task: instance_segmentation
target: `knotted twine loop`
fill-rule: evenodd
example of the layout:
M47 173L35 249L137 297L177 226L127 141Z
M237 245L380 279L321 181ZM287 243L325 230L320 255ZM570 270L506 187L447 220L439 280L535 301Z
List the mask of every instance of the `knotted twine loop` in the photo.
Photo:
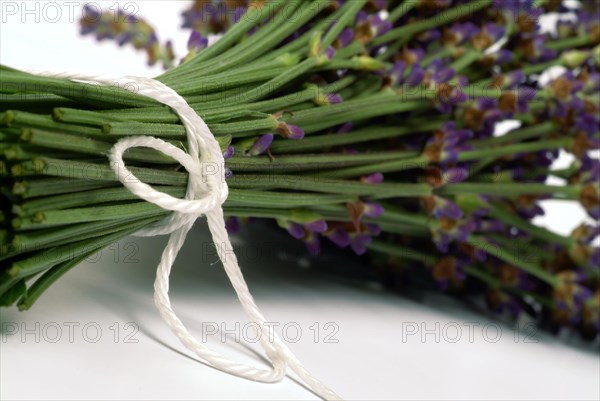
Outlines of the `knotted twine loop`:
M160 222L137 232L137 236L171 235L163 252L156 274L154 300L162 318L184 345L213 367L236 376L260 382L277 382L285 377L288 365L314 393L327 400L341 400L339 396L311 374L307 370L270 326L256 304L245 282L226 230L222 205L228 197L228 188L225 179L224 157L218 143L201 117L173 89L154 79L138 77L87 76L78 74L29 71L34 74L50 77L61 78L93 84L115 86L153 99L172 108L179 116L186 130L188 143L187 153L171 144L152 136L132 136L121 139L112 148L109 155L111 165L121 183L138 197L173 213ZM169 296L169 275L175 259L195 221L202 215L206 216L214 245L228 277L248 318L260 331L260 342L272 365L271 369L266 370L233 361L210 349L192 336L172 308ZM179 199L158 191L137 179L126 167L122 156L128 149L137 147L153 148L178 161L189 173L188 185L184 199Z

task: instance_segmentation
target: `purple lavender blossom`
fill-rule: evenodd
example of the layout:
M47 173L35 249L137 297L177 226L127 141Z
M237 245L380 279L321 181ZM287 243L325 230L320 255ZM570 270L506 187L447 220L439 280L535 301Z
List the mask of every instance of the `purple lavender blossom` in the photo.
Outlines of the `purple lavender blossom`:
M430 213L432 217L439 219L443 217L455 220L459 220L465 215L458 205L451 201L440 197L435 197L435 205L433 209Z
M304 138L305 133L300 127L292 124L288 124L284 122L279 122L278 126L276 130L279 134L285 138L296 140Z
M458 46L469 40L476 34L479 32L479 28L471 22L467 22L463 23L455 23L448 29L444 33L443 38L446 45Z
M339 133L348 133L352 131L353 127L353 123L351 122L346 122L339 127L336 132Z
M339 49L347 47L353 41L354 37L354 30L350 28L345 28L340 34L337 38L335 43L335 47Z
M240 231L241 227L241 223L239 218L234 216L230 217L228 217L225 223L226 228L228 232L228 233L233 234L237 233Z
M229 159L229 158L233 157L233 156L235 152L235 148L232 146L228 146L225 150L223 154L223 158L225 159Z
M273 134L269 133L261 136L256 141L252 146L247 153L252 156L257 156L262 154L266 152L272 143L274 138Z
M305 232L304 227L300 224L293 222L288 222L287 225L286 229L291 236L297 239L303 239L305 236Z
M326 221L321 219L308 223L304 223L304 227L308 230L315 233L321 233L326 231L328 227Z
M188 51L197 51L202 50L208 47L208 39L207 37L203 37L198 31L192 31L188 40L187 47Z
M402 83L406 69L406 63L403 61L399 61L394 63L390 71L389 76L391 83L392 86L396 86Z
M324 106L327 105L334 104L338 104L343 102L343 99L341 95L334 93L328 93L330 94L326 94L321 98L323 99L319 99L319 104Z
M341 227L337 227L324 234L325 236L340 248L344 248L350 245L350 236L347 230Z
M467 260L451 256L443 256L434 266L432 272L432 276L442 290L447 290L451 284L457 285L466 279L466 274L464 270L468 262Z
M384 181L384 177L382 173L374 173L369 175L361 177L361 182L365 183L374 184L379 184L383 182Z
M418 64L414 64L411 69L405 81L406 84L412 87L414 87L418 85L422 82L425 77L425 72L422 67Z

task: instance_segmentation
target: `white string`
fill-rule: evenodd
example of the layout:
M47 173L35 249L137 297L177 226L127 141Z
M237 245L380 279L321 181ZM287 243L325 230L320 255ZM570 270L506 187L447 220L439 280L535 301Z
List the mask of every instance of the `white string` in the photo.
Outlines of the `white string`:
M176 111L186 129L188 142L188 153L160 139L149 136L132 136L121 139L112 148L109 155L112 167L121 183L138 197L173 212L164 220L137 233L140 237L170 234L168 243L163 252L156 274L154 300L163 319L184 345L213 367L236 376L260 382L277 382L285 377L288 365L314 393L327 400L341 400L338 395L315 377L311 375L269 325L256 304L245 282L226 230L222 206L228 195L228 189L225 179L224 159L218 143L201 117L173 89L154 79L137 77L86 76L77 74L29 71L34 74L99 84L115 86L153 99L172 108ZM249 320L261 331L260 342L272 365L271 369L261 369L233 361L210 349L191 335L171 307L169 295L169 275L175 259L196 219L206 215L213 241L220 259L242 306ZM137 179L126 167L123 161L124 151L137 147L153 148L177 160L190 174L185 199L179 199L158 191Z

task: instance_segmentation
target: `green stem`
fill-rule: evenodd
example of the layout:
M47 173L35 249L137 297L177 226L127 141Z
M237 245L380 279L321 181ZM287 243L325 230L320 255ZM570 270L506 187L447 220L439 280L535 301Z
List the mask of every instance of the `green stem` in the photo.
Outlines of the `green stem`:
M279 75L259 86L247 92L242 96L236 96L226 99L225 102L230 104L243 102L246 103L257 101L278 90L288 83L312 69L320 63L319 57L310 57L299 64L286 70Z
M300 8L298 8L297 17L290 21L285 13L276 13L271 24L278 28L270 32L261 29L265 37L261 40L257 40L255 36L251 47L243 48L239 48L234 52L223 53L220 57L203 64L201 68L194 70L196 75L205 76L226 70L235 65L243 65L247 62L256 59L257 55L261 55L271 50L279 43L302 26L321 11L329 5L329 0L313 0L309 2L301 2Z
M361 129L355 129L348 133L343 133L313 136L307 137L300 141L295 142L291 141L275 141L270 148L273 153L296 153L326 149L330 147L354 144L404 136L416 133L431 131L440 128L445 119L435 118L431 118L423 120L410 120L406 122L404 126L392 127L372 127ZM409 153L414 154L414 152Z
M20 72L2 71L2 84L4 88L18 88L19 92L41 92L54 94L72 100L76 101L80 104L106 107L107 105L114 107L118 105L136 107L156 106L156 101L140 95L137 95L125 89L111 86L95 85L85 84L64 79L50 78Z
M102 164L58 159L44 158L38 158L31 160L16 164L12 166L12 173L14 177L26 176L45 175L55 177L63 177L74 181L78 180L97 181L106 181L117 182L117 178L114 171L108 163ZM136 177L143 182L151 184L174 185L187 185L188 174L170 170L163 170L140 167L128 167L129 171Z
M102 135L101 129L94 127L87 127L79 125L60 123L53 120L50 116L30 113L22 111L15 111L9 110L4 113L4 117L2 121L0 121L0 126L5 125L9 127L38 128L43 130L64 133L74 134L84 136L97 136Z
M339 169L334 171L324 173L327 177L336 178L344 178L361 176L379 172L380 173L397 172L414 169L420 169L425 167L429 164L429 160L426 156L420 155L415 157L386 162L382 162L364 166Z
M569 248L576 242L570 237L566 237L552 232L542 227L535 225L513 213L511 213L497 206L490 205L491 207L489 214L490 216L513 226L523 231L527 232L541 240L553 244L558 244L567 248Z
M586 34L581 36L577 36L563 39L546 43L545 47L557 51L562 51L562 50L575 48L588 45L592 42L592 38Z
M28 277L41 272L58 264L87 254L91 251L95 251L101 249L122 238L137 231L147 223L131 224L123 229L114 233L98 238L94 238L82 241L72 244L61 245L54 248L36 253L26 259L13 262L7 272L9 276L15 279Z
M276 8L285 3L285 0L275 0L265 3L264 8L258 7L249 7L238 23L234 25L214 44L201 52L185 64L174 69L170 70L158 77L158 78L164 82L174 75L223 53L234 45L248 32L253 28L266 20Z
M400 4L389 13L388 20L394 23L396 22L406 14L410 11L417 6L418 2L417 0L403 0L401 4Z
M573 142L573 138L562 138L543 141L530 142L491 148L485 148L477 149L461 152L458 157L458 161L468 161L491 157L493 156L498 157L521 153L526 153L563 148L569 147Z
M81 136L62 134L39 130L40 129L23 129L20 140L36 146L52 149L63 150L76 153L104 157L108 154L113 146L112 143L103 142ZM125 159L135 161L163 164L172 164L177 163L172 159L157 151L143 148L135 148L129 150L124 156Z
M188 137L184 125L178 124L162 124L148 123L126 122L113 122L105 125L105 133L115 137L123 137L130 136L132 132L142 132L146 135L150 135L160 138L167 138L183 140ZM274 131L278 125L277 119L272 116L268 115L264 118L226 123L217 123L208 125L211 131L214 135L226 135L231 134L232 137L243 137L252 136L264 132Z
M503 249L489 242L482 237L471 235L467 238L467 243L515 266L554 287L560 284L559 278L547 272L539 267L524 260L516 253L512 250L508 249Z
M138 196L132 193L127 188L120 186L121 187L107 188L78 192L52 196L47 196L27 201L18 206L13 211L16 215L21 217L28 216L47 210L56 210L113 202L131 201L138 200ZM165 193L174 197L181 198L185 195L185 187L181 186L155 186L154 189L160 192Z
M401 158L406 156L408 152L396 151L381 151L379 152L371 152L363 154L317 154L313 155L307 154L296 156L279 156L272 159L266 156L253 157L235 156L227 160L226 164L232 171L239 172L259 171L277 172L305 171L327 169L371 163L377 161L389 160Z
M470 48L458 59L449 66L458 73L480 59L483 54L478 50Z
M540 124L519 129L509 132L504 135L496 137L471 141L472 144L478 147L492 145L501 145L512 142L520 142L529 139L535 138L541 135L558 131L558 127L556 123L552 121L548 121Z
M579 198L580 188L576 186L556 186L543 184L529 183L481 183L463 182L456 183L435 189L435 193L441 195L450 195L469 194L488 195L508 197L515 197L523 195L551 195L553 194L562 196L566 199L575 200Z
M321 41L321 46L323 51L332 44L339 35L347 26L351 26L354 22L356 15L363 7L367 2L366 0L354 0L343 5L344 13L330 29Z
M444 47L424 57L420 63L423 68L431 64L434 60L438 59L442 59L455 55L456 49L449 47ZM408 69L404 74L403 78L406 78L409 74Z
M237 174L227 180L230 188L276 189L287 189L352 195L359 196L377 195L379 197L413 197L428 196L431 192L431 188L425 184L369 184L353 181L339 180L319 178L319 174L303 176L283 175L259 175Z
M434 94L425 95L424 93L411 95L403 94L379 94L362 99L351 100L333 105L296 112L291 116L284 117L283 120L289 123L302 126L306 133L312 133L327 128L351 121L359 121L364 119L423 108L430 106L430 102L422 99L426 96L433 98Z
M12 224L13 228L18 231L35 229L39 229L64 225L89 222L115 220L135 217L136 218L155 217L163 215L168 212L152 203L144 202L137 202L135 203L114 205L61 210L51 210L37 213L29 218L17 218L13 219Z
M298 153L323 149L335 146L350 145L360 143L392 138L396 138L421 132L425 132L432 131L439 128L445 120L435 119L431 119L419 123L415 122L403 127L376 127L352 130L352 132L326 135L318 135L305 138L301 141L296 142L288 141L275 141L271 146L271 150L274 154L281 153ZM407 152L408 155L416 156L416 152Z
M232 72L213 77L206 77L200 78L190 81L183 82L179 81L171 86L177 93L184 97L193 95L194 96L225 90L251 84L261 83L271 79L285 72L288 67L276 67L274 68L259 68L249 72L238 73L234 71Z
M115 182L97 181L84 179L64 178L56 178L45 177L41 178L35 178L27 180L15 182L12 189L12 194L16 195L23 199L36 198L34 197L75 193L88 190L104 188L109 188L118 184Z
M397 244L393 244L374 239L368 246L369 249L378 252L401 258L420 262L428 266L434 265L437 261L437 257L433 255L420 252L412 248L408 248Z
M92 238L98 238L121 230L125 227L134 223L138 224L141 222L148 224L155 222L163 216L156 216L148 219L130 218L115 220L87 222L44 230L37 230L17 233L12 240L11 247L6 254L2 255L0 259L4 259L28 252L39 251L54 246L58 246Z
M433 17L408 24L391 30L385 34L373 40L372 45L377 46L390 42L411 36L417 33L447 24L459 18L482 9L490 5L492 0L480 0L473 3L469 3L451 8Z

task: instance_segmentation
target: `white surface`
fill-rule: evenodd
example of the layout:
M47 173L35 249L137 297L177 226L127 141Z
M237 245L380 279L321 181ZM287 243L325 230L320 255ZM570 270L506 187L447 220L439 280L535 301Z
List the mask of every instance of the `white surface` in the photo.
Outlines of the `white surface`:
M528 325L516 333L443 297L428 297L417 302L371 289L339 283L290 264L291 256L281 259L265 249L280 233L269 235L251 227L253 243L242 243L236 248L253 294L269 320L280 324L276 330L286 338L294 338L294 327L301 327L302 336L290 346L312 372L348 399L482 399L596 400L600 399L600 359L589 347L569 346L541 333L532 333ZM308 399L316 398L291 380L269 386L232 377L203 365L190 356L160 320L152 301L154 272L165 239L128 239L107 249L90 262L78 267L61 279L30 312L20 313L13 309L0 309L0 399ZM0 62L13 67L94 73L156 75L161 69L147 69L143 55L107 42L99 45L89 37L79 38L77 25L69 18L69 3L75 3L74 15L80 15L80 2L56 2L64 15L56 23L45 21L42 2L13 2L0 0ZM186 323L197 332L219 326L250 338L240 309L213 252L204 253L209 242L204 225L199 225L192 233L174 269L172 287L173 302ZM159 37L174 39L176 50L183 51L188 35L178 30L183 2L145 2L137 2L139 14L160 25ZM565 234L584 216L579 206L557 202L543 223ZM224 344L216 334L205 339L218 350L249 363L256 363L258 357L233 341ZM38 23L35 14L4 15L7 2L39 10ZM303 252L301 243L286 242L277 246L293 246L295 256ZM336 343L324 341L337 326ZM423 329L434 330L440 341L431 333L422 338ZM103 331L97 342L93 342L97 326ZM470 323L478 322L470 337ZM70 342L69 326L73 326L73 338ZM462 331L460 339L456 339L457 327ZM98 2L107 7L115 2ZM499 326L502 334L495 339ZM320 331L315 341L315 327ZM287 324L287 333L280 331Z
M143 51L138 52L127 46L120 48L113 41L107 40L98 43L92 35L80 36L78 21L82 13L82 7L88 1L22 1L0 0L0 63L16 68L37 69L72 72L92 75L101 74L155 76L163 71L160 64L150 68L146 66L146 57ZM128 10L138 10L136 14L144 18L156 26L161 25L157 32L160 43L164 43L166 39L172 39L176 54L184 57L189 31L179 30L182 20L180 13L189 3L185 1L125 1L102 0L94 2L104 9L115 8L115 4Z
M251 289L268 320L278 325L275 330L286 339L294 341L299 326L303 334L289 346L313 372L347 399L464 400L532 399L545 400L598 400L600 368L598 357L588 349L565 345L523 323L517 333L488 319L445 297L429 296L417 302L371 288L340 283L287 261L304 252L302 245L291 239L278 245L291 249L283 260L268 248L278 242L279 232L264 232L257 226L248 228L245 237L254 239L251 243L240 242L235 246ZM29 312L0 309L1 326L0 398L9 400L26 399L159 399L317 399L311 393L289 379L274 385L255 383L224 374L197 362L162 323L152 303L153 272L165 239L128 238L65 275ZM199 335L202 329L224 328L231 338L224 344L219 334L204 335L208 345L245 363L260 364L259 358L235 341L235 336L253 341L252 330L244 330L245 318L213 252L205 252L211 244L203 223L191 233L172 274L172 294L174 306L188 327ZM94 343L98 326L103 333ZM249 343L250 349L259 350L257 344ZM68 326L74 326L71 342ZM115 322L120 329L115 341ZM326 254L324 263L332 263Z

